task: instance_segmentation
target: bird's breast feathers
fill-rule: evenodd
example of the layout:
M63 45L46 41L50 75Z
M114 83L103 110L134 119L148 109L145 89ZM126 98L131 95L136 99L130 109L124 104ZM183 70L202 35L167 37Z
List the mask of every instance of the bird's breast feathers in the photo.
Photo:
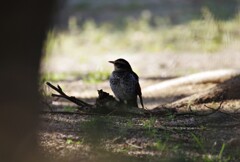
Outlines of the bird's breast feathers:
M136 97L136 84L138 84L138 80L134 77L134 75L128 72L122 73L124 72L113 72L110 78L110 85L112 90L116 96L117 97L120 99L125 99L132 98Z

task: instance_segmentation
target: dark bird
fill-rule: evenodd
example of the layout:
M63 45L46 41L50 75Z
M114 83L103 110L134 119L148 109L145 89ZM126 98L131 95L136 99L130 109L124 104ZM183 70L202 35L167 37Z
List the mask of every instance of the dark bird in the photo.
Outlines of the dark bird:
M120 58L114 61L108 61L113 64L114 64L114 70L111 75L110 78L110 85L113 92L116 97L122 102L126 102L129 106L138 107L137 100L137 96L139 96L141 105L144 108L142 97L141 88L139 82L139 78L137 74L133 71L129 63L125 60Z

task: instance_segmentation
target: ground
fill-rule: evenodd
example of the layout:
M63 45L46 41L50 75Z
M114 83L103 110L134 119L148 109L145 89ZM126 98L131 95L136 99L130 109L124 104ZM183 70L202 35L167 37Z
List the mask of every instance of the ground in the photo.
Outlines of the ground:
M106 115L62 114L46 112L40 115L41 123L41 127L39 133L39 142L44 154L49 157L55 159L67 159L67 161L79 159L83 161L111 161L112 158L115 161L121 161L120 159L125 158L131 161L156 161L160 158L164 160L175 161L239 161L239 144L240 124L238 114L232 115L219 112L211 115L201 116L180 116L166 115L155 117L145 117L117 115L112 114ZM185 85L168 89L160 92L155 91L143 95L145 105L149 110L158 106L173 102L185 97L202 92L220 83L205 83ZM108 80L96 83L87 83L82 79L56 81L51 83L61 85L66 93L77 97L89 103L94 103L97 96L97 89L102 89L111 93L109 86ZM193 60L186 65L186 59L175 59L178 63L178 70L185 69L195 66L195 71L204 71L201 69L219 69L219 65L217 61L212 61L205 55L195 55L189 56ZM48 106L44 106L46 111L59 111L74 112L75 105L63 99L59 99L48 97ZM166 78L162 77L152 77L140 75L142 90L150 85L178 77L176 72L174 76L172 69L169 67L169 72L173 77ZM238 110L240 104L240 100L224 100L222 107L223 112ZM205 105L216 109L221 103L213 101L209 103L199 104L189 104L194 111L206 110ZM210 56L214 59L227 57L222 63L227 66L237 67L233 60L224 54ZM168 60L166 56L161 58L161 61L168 65ZM180 56L171 54L171 58L181 58L187 55ZM196 66L197 60L204 60L203 63ZM148 61L152 59L160 57L159 55L153 55ZM52 92L49 88L45 87L46 93ZM143 55L138 55L138 59L145 59ZM159 66L162 70L167 72L167 68ZM185 106L181 110L190 111ZM149 68L141 68L147 70Z
M176 78L204 71L224 69L238 69L240 57L239 50L239 20L236 16L238 3L234 1L217 3L205 1L194 1L188 0L180 2L176 5L175 0L169 1L107 1L103 0L99 3L92 1L79 1L71 0L61 12L57 23L58 35L47 41L47 53L42 62L40 91L43 95L38 135L39 141L39 148L44 157L60 161L163 161L205 161L209 162L216 161L240 161L240 124L239 117L240 99L229 99L222 101L212 101L205 103L191 103L179 108L183 112L196 111L200 113L210 109L205 106L216 109L221 105L221 112L217 112L210 115L177 115L168 114L156 116L119 115L112 113L105 115L76 113L77 106L63 99L54 98L49 95L53 92L44 83L48 81L55 85L59 84L67 94L77 97L93 105L98 94L97 90L101 89L112 94L108 82L108 78L113 68L107 61L114 60L120 57L128 60L132 66L133 70L139 75L145 107L150 110L179 100L208 90L222 82L207 82L195 84L187 84L162 90L156 90L149 92L144 92L149 86ZM132 21L124 27L124 17L136 18L143 17L138 20ZM153 26L158 15L161 19L160 25ZM207 7L217 19L216 20L205 7ZM228 7L221 8L222 3ZM215 4L219 5L216 10Z

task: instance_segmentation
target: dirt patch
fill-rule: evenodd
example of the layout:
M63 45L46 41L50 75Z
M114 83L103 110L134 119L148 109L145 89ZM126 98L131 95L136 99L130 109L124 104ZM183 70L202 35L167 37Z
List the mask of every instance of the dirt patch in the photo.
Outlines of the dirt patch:
M210 115L199 116L191 115L177 116L169 115L154 117L147 117L107 115L90 115L46 113L40 114L41 122L41 127L39 131L39 144L44 156L55 160L72 161L121 161L124 159L126 161L158 161L159 158L170 161L205 161L240 161L239 153L240 149L239 145L240 125L238 110L240 107L240 101L236 99L232 100L224 100L221 108L221 112L217 112ZM161 105L175 101L193 94L200 93L213 87L215 83L202 84L186 85L168 90L161 93L152 94L153 97L144 97L145 105L150 108L156 104ZM216 109L222 102L212 102L205 104L192 104L178 108L185 112L189 111L189 106L191 106L191 111L202 113L209 110L206 106ZM75 106L63 100L57 100L53 102L53 98L50 98L50 105L53 111L58 110L70 111L65 108ZM76 82L60 82L59 85L64 85L66 91L76 90L77 86ZM107 87L108 82L100 83L100 86ZM146 85L150 82L154 83L157 80L147 80ZM86 101L94 102L94 97Z
M239 148L237 142L239 142L240 128L239 122L228 116L223 114L219 114L212 117L186 117L182 118L178 117L160 118L142 118L132 117L110 116L57 115L46 114L41 116L42 121L39 135L40 141L40 145L44 155L54 160L81 161L111 161L111 159L120 160L117 158L126 158L144 161L155 161L159 158L174 160L175 159L193 159L200 161L203 159L231 159L231 161L239 161ZM220 155L221 149L224 152Z

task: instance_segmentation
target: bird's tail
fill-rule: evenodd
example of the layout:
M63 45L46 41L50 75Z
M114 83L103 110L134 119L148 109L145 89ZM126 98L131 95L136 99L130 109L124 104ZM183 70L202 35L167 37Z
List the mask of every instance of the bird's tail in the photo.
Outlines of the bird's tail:
M143 109L144 109L143 98L142 100L142 95L139 95L140 101L141 104Z

